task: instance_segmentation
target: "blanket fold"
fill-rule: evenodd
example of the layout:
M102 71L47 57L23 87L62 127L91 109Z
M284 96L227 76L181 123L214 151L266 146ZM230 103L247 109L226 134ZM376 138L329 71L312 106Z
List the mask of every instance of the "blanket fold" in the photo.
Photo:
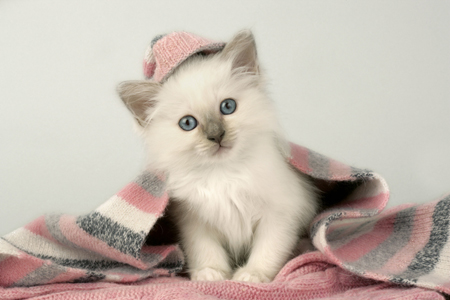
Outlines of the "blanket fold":
M26 286L62 282L110 281L121 282L133 282L144 278L165 275L180 271L183 265L183 255L177 245L161 246L148 246L144 245L147 236L157 220L162 216L169 198L164 188L164 181L158 176L145 172L94 211L78 217L66 215L49 215L41 217L29 224L3 237L0 241L0 286Z
M317 264L318 254L323 262L357 278L368 280L364 286L385 281L385 289L403 289L408 286L416 286L450 294L450 244L448 240L450 207L450 196L423 205L404 205L383 211L389 198L389 188L381 176L370 171L351 167L292 143L290 162L296 169L310 177L321 191L321 197L328 208L315 218L310 227L310 236L314 245L321 253L313 251ZM9 291L23 287L43 285L50 287L57 283L65 283L72 288L73 283L97 282L99 289L102 284L134 284L158 282L156 277L172 276L181 271L184 263L183 255L177 244L150 246L146 241L148 234L159 224L169 200L163 176L146 171L98 208L90 213L77 217L66 215L46 215L0 238L0 297ZM291 260L270 285L277 284L283 277L283 282L291 278L285 274ZM227 281L216 285L240 284L235 282ZM429 293L419 288L411 289L418 293ZM305 254L293 259L297 260L313 254ZM439 299L438 294L434 294L427 299ZM186 280L174 277L175 282Z

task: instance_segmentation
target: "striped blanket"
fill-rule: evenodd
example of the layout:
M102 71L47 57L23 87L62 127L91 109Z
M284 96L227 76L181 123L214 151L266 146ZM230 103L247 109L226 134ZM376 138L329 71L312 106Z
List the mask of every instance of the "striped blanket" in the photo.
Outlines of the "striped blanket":
M287 263L273 282L264 284L233 282L190 282L187 278L176 275L183 269L183 255L177 244L159 245L147 240L148 234L164 225L160 223L169 199L162 176L145 172L97 209L85 215L76 217L62 214L44 216L0 239L0 299L22 299L41 296L46 299L108 299L113 297L127 299L164 299L169 298L210 299L272 299L276 294L279 299L364 299L393 299L405 294L411 299L444 299L436 291L450 294L450 247L449 234L450 197L422 205L404 205L383 211L389 197L388 186L382 177L370 171L351 167L292 143L290 163L311 178L321 192L322 200L328 208L315 218L310 229L310 238L317 250L299 256Z

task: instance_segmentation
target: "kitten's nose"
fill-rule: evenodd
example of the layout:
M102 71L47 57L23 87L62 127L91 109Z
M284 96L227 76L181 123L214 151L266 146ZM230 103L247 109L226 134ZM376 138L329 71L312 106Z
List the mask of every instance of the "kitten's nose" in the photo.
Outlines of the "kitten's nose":
M204 129L204 133L205 133L207 139L213 142L220 143L222 140L225 134L225 129L222 123L212 119L208 119L205 123Z
M209 135L208 134L207 139L214 142L219 143L221 142L225 134L225 133L224 129L223 131L218 133L214 135Z

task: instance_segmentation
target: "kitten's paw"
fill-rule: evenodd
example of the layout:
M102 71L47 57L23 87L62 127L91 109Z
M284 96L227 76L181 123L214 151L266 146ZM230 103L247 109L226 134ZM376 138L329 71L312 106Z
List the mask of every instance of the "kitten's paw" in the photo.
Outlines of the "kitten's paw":
M244 268L239 268L241 269L238 269L234 275L233 274L232 280L249 282L260 283L264 283L269 282L272 280L270 278L261 272L260 271L252 270Z
M191 274L191 280L196 281L218 281L227 279L226 273L222 271L215 269L207 267L199 270L192 271Z

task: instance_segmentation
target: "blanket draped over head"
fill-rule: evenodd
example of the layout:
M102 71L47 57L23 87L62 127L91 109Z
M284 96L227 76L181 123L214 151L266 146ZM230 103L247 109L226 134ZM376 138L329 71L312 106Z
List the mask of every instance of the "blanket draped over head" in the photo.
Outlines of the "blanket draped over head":
M382 177L370 171L350 167L292 143L290 163L301 172L309 176L318 187L322 199L329 207L314 219L310 227L310 238L316 250L300 255L288 262L271 283L249 283L232 281L208 282L191 282L188 278L178 275L184 264L183 254L177 244L160 244L145 239L156 229L164 234L164 224L159 222L169 201L163 177L146 171L94 211L77 217L63 214L43 216L0 239L0 299L42 298L51 299L219 299L347 299L371 299L392 299L400 297L411 299L444 299L438 292L450 293L450 250L449 231L450 197L422 205L403 205L383 211L389 197L388 187Z

